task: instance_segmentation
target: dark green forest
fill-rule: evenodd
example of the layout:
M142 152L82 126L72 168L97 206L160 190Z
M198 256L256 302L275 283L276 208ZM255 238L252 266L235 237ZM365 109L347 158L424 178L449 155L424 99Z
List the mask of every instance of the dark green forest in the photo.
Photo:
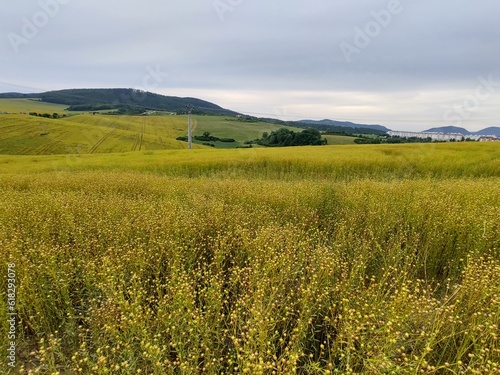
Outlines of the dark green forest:
M285 128L282 128L278 130L270 133L264 132L261 138L247 143L255 143L263 146L274 147L300 146L311 145L323 145L327 144L326 139L321 138L321 135L319 131L315 129L305 129L300 132L296 132Z

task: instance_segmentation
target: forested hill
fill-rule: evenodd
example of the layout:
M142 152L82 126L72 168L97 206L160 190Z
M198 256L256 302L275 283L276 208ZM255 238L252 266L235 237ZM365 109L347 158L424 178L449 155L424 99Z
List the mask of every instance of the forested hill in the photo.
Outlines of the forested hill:
M299 122L307 125L322 131L328 131L334 128L346 128L366 129L370 129L370 132L372 129L379 130L380 134L384 134L391 129L381 125L370 125L358 124L346 121L339 121L326 119L318 121L314 120L302 120Z
M163 111L181 113L185 113L189 110L196 114L236 115L239 113L225 109L213 103L195 98L184 98L172 96L167 96L139 90L118 88L111 88L109 89L68 89L41 93L29 94L10 93L0 94L0 98L37 98L45 102L67 105L69 110L78 111L117 110L126 113L137 113L149 110Z

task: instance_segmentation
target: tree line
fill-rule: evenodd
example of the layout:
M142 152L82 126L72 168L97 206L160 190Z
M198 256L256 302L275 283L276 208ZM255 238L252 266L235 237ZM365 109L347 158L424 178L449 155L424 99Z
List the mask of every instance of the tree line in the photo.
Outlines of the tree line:
M263 133L262 138L254 140L255 141L245 142L248 144L258 144L263 146L272 147L302 146L309 145L326 145L328 140L321 138L320 132L315 129L305 129L300 132L295 132L286 128L282 128L270 133L266 132Z
M60 115L58 113L48 114L50 113L45 113L29 112L30 117L31 116L34 116L46 118L56 119L64 117L68 116L66 114Z

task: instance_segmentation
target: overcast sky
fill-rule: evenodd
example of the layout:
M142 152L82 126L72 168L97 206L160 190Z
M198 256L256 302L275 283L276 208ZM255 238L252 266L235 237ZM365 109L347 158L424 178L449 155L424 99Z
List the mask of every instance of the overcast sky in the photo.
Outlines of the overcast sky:
M3 0L0 21L0 92L37 92L68 88L113 87L137 88L167 95L198 97L239 112L290 120L326 118L384 125L396 130L422 130L435 126L454 125L476 130L491 126L500 126L500 1L494 0L259 0L144 0L140 2L127 0Z

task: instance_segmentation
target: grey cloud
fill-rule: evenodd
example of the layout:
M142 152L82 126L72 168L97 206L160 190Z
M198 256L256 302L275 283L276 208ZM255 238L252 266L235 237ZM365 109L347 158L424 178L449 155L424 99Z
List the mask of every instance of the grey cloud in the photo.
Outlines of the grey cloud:
M303 1L295 0L245 0L230 3L226 0L169 1L151 0L140 3L124 0L96 1L67 0L58 13L27 43L19 46L19 53L15 53L7 36L13 32L21 35L23 16L29 20L41 9L39 4L61 0L10 2L0 17L0 50L1 76L0 91L11 91L17 83L21 92L32 84L41 88L94 87L140 87L147 66L158 64L170 73L169 79L159 85L158 90L185 91L209 90L243 95L247 91L294 93L305 99L299 108L315 108L315 103L309 103L305 92L331 93L336 98L346 91L343 108L365 108L366 113L352 115L390 121L404 117L397 98L403 97L408 109L406 116L424 118L428 109L427 121L440 121L438 108L444 107L474 88L479 76L495 75L500 80L499 64L500 58L499 37L496 17L500 10L499 1L487 0L473 3L465 0L420 1L400 0L397 14L391 14L386 25L374 24L397 0L338 0L334 2L322 0ZM384 119L375 111L369 111L357 101L367 99L363 94L379 96L376 104L383 107ZM490 103L484 103L482 117L495 121L500 115ZM447 91L452 99L432 107L424 98L438 98L441 91ZM358 30L365 32L367 27L371 34L367 45L361 48L355 43ZM359 49L348 62L341 46L343 42ZM214 5L215 1L229 4L221 18ZM307 117L323 116L328 113L303 113ZM286 95L282 99L276 98L276 106L283 106ZM328 117L334 118L340 115L333 110ZM423 111L416 116L411 108ZM413 91L425 94L412 96ZM383 102L390 97L392 102ZM256 108L263 103L254 103ZM294 98L293 105L299 105Z

